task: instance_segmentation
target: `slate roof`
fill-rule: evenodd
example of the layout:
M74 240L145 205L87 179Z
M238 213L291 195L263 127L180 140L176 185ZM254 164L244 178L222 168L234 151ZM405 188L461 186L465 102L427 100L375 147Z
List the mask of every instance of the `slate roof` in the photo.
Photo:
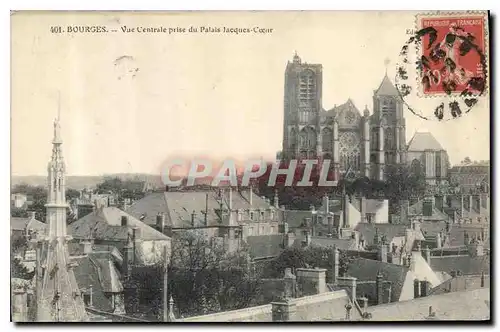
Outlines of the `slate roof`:
M443 151L444 149L434 136L429 132L416 132L408 144L408 151L421 152L426 150L439 151Z
M274 235L269 235L247 236L246 241L247 245L248 243L250 255L255 259L261 259L266 258L275 257L279 256L284 249L283 244L284 239L282 234Z
M28 229L33 230L39 231L44 230L47 226L46 224L42 222L35 219L27 218L11 217L10 219L11 229L14 230L24 231L28 226Z
M304 222L305 218L312 218L312 214L311 211L293 210L285 210L284 213L284 222L288 223L289 228L296 228L301 227L301 226Z
M427 320L429 313L429 306L435 314L434 320L486 320L490 319L490 289L484 288L475 290L423 297L411 300L368 307L367 311L372 314L371 321L398 321Z
M335 246L339 249L346 250L353 250L357 249L355 239L338 239L327 237L318 237L315 236L311 237L311 246L326 247L331 247Z
M76 221L68 226L68 233L76 239L87 239L92 238L100 240L123 241L127 241L130 228L137 226L140 230L139 238L146 241L163 240L169 240L170 238L142 222L125 212L115 207L104 207L97 209L95 213L91 213ZM129 227L121 226L121 220L122 216L128 217Z
M439 285L435 287L430 290L429 295L447 294L447 293L464 291L468 290L479 289L483 287L488 288L490 287L490 276L485 274L484 279L484 286L481 286L481 275L460 275L445 281Z
M489 275L490 267L490 256L486 255L474 257L467 255L455 255L451 256L431 256L430 263L431 268L435 271L444 272L451 274L452 271L460 271L462 275L477 275L483 272Z
M385 200L375 199L365 199L365 213L375 213L383 207L384 205ZM361 211L361 200L359 199L353 199L351 203L358 211Z
M424 220L424 221L420 223L420 227L425 237L433 237L437 236L441 231L444 234L446 230L446 223L447 222L438 220L436 221ZM450 227L454 226L450 224Z
M391 242L394 237L405 236L407 225L401 224L382 224L362 223L358 223L354 229L360 233L368 244L372 244L375 235L378 229L378 237L386 236L388 242Z
M383 79L377 90L375 90L375 95L384 96L398 96L400 95L398 91L389 78L386 73Z
M445 213L441 211L434 206L432 211L432 215L430 216L423 216L423 200L421 200L416 203L410 206L409 209L409 216L421 216L422 219L427 220L439 221L441 220L445 221L450 219L448 215Z
M173 191L153 193L133 203L126 211L139 220L144 215L143 222L149 225L156 225L156 217L159 212L165 214L165 221L167 226L179 228L186 227L192 227L192 213L195 212L195 226L205 225L205 218L204 213L206 209L206 199L208 193L208 210L207 221L208 225L220 225L220 218L217 212L220 208L219 196L217 192L211 190L209 191ZM232 195L232 204L233 210L244 209L270 209L272 205L254 193L252 195L252 205L250 205L250 192L247 190L241 191L233 190ZM229 191L226 189L223 195L224 203L224 208L227 209L229 202Z
M376 281L376 278L379 272L383 275L385 281L391 282L391 301L399 301L404 283L409 269L404 266L390 263L386 263L381 261L362 258L356 258L348 265L348 274L353 277L355 277L360 281Z
M361 114L359 110L355 105L351 99L349 98L346 102L327 111L325 114L326 117L336 117L340 125L341 124L358 124L361 118ZM347 123L346 116L348 113L352 113L354 117L354 121L351 123Z
M116 265L112 256L105 257L91 253L89 255L70 258L79 264L74 269L75 275L79 288L88 292L91 286L92 288L92 295L93 305L96 309L108 312L112 312L114 309L112 306L112 299L105 293L118 293L123 292L123 286L120 280L120 273L117 265Z

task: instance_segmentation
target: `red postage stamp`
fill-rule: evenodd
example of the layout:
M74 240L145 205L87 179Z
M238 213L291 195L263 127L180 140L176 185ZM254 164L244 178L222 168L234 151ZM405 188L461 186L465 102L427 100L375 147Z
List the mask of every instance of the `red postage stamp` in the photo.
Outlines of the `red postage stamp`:
M422 34L419 60L417 66L420 72L420 90L423 95L462 94L473 94L482 92L485 88L486 74L486 64L485 45L487 38L485 34L487 22L485 18L487 14L462 13L464 14L423 15L417 17L417 27Z

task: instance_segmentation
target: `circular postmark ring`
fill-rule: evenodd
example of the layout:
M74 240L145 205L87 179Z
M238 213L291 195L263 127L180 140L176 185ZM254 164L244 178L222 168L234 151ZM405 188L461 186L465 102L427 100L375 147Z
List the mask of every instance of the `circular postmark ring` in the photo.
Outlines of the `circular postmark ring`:
M442 17L432 16L407 40L401 49L396 71L395 86L398 91L403 102L413 114L425 120L447 121L457 118L470 111L487 91L487 58L485 54L486 35L485 24L485 16L470 15L466 16ZM417 109L413 104L419 104L417 98L428 98L441 97L437 99L438 103L429 110L422 111Z

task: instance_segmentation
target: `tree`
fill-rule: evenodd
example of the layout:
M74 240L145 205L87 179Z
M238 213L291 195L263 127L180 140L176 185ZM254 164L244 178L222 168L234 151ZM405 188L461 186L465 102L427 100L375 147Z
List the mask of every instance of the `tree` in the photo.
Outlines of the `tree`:
M123 180L117 177L106 177L103 182L97 185L97 192L101 194L105 194L110 193L117 195L121 199L126 199L137 200L143 198L144 194L143 190L144 182L139 180Z
M244 248L232 253L228 252L221 243L214 241L208 241L200 232L190 231L176 234L172 241L172 252L171 263L169 271L170 291L180 313L186 315L204 314L224 310L232 310L247 307L252 304L259 290L260 278L252 272L248 251Z

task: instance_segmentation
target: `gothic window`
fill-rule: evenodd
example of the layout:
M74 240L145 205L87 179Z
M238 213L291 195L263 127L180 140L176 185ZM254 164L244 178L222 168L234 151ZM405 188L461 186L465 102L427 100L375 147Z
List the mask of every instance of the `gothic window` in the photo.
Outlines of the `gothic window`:
M384 132L384 149L389 150L389 149L393 149L393 144L394 138L392 130L392 128L383 128L385 129Z
M295 130L296 129L291 129L289 137L290 147L294 151L297 144L297 134Z
M340 145L339 149L341 162L341 169L345 171L351 167L355 170L360 170L360 156L359 141L359 137L357 133L351 132L347 132L340 135L339 141Z
M299 94L301 102L308 103L314 100L315 92L315 86L316 84L315 79L314 72L310 70L306 70L301 74L300 79L300 94Z
M301 130L299 137L299 144L302 150L303 149L311 149L315 148L316 144L316 133L314 129L309 127L306 127Z
M333 150L333 133L331 129L329 128L324 128L322 132L322 147L324 152L328 152Z

